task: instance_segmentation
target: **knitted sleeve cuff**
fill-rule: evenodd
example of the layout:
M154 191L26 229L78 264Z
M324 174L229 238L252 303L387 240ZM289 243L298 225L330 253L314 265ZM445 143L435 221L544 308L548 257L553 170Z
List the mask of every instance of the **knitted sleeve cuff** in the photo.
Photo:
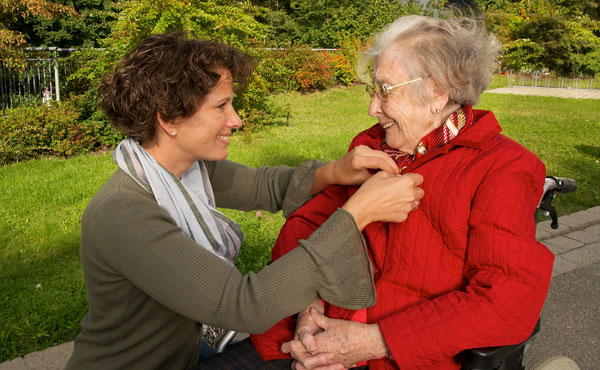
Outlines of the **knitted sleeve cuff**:
M309 193L314 183L316 170L324 164L323 162L316 160L312 160L303 163L296 167L288 183L285 197L282 206L283 213L286 218L292 213L303 205L310 198ZM284 179L282 176L280 181L286 181L289 179Z
M366 244L351 214L343 209L339 209L306 240L301 240L300 245L305 248L313 259L321 277L318 292L320 296L328 302L337 306L349 309L358 309L373 306L376 300L376 293L373 281L373 270L367 253Z

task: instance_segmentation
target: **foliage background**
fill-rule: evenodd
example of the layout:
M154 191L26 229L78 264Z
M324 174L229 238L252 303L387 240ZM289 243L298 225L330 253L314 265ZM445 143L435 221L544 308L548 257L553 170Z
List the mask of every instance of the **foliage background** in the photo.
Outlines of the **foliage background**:
M490 31L494 32L504 45L500 70L530 71L542 70L551 75L568 76L592 76L600 71L600 6L598 2L585 0L514 0L432 1L425 5L418 1L376 0L370 1L348 0L122 0L2 0L0 7L0 56L6 65L18 68L23 66L23 52L18 46L55 46L80 48L65 61L68 78L62 97L67 107L51 109L49 115L72 110L73 123L87 133L96 135L96 142L73 140L71 146L60 135L44 140L64 143L62 149L52 148L42 142L31 141L32 149L7 144L16 142L26 129L6 124L0 134L0 143L3 147L0 164L46 155L70 155L97 150L113 145L120 137L110 126L106 118L98 108L97 89L102 77L113 69L116 62L139 42L150 34L183 29L188 30L193 37L219 39L240 48L260 61L249 87L234 99L236 109L246 124L245 130L252 131L273 123L273 116L284 114L282 107L267 101L269 94L294 91L307 92L327 89L337 85L351 85L359 81L355 70L358 55L368 44L372 35L401 15L410 14L440 14L448 6L460 9L469 3L473 10L462 9L463 13L485 17ZM7 115L22 118L23 125L31 125L41 113L33 109L20 109ZM65 122L63 117L51 117L46 114L37 131L53 134L43 127L50 121L60 124ZM337 51L315 51L310 48L335 48Z
M497 36L504 46L504 51L501 68L517 70L546 70L561 76L575 76L580 75L593 76L600 71L600 5L597 1L575 0L502 0L496 1L480 0L476 2L480 10L484 12L489 29Z

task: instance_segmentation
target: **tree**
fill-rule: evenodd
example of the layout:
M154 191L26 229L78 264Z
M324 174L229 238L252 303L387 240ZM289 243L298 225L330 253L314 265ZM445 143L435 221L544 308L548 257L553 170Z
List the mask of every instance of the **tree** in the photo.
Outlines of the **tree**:
M22 51L18 48L26 43L25 35L14 28L15 23L21 19L25 19L29 17L42 16L49 19L60 15L77 15L76 11L71 7L66 6L44 0L0 0L0 60L10 67L22 67L24 62L24 57Z
M87 95L93 96L99 81L106 73L111 71L117 61L149 35L177 30L187 30L193 37L205 39L219 39L254 56L263 46L268 34L269 27L257 21L255 17L261 12L261 8L246 1L220 0L157 0L153 1L141 0L131 0L124 3L116 21L112 26L110 36L97 42L107 50L83 50L72 54L71 59L81 63L76 67L77 72L69 77L71 83L78 86L78 90L88 90ZM253 80L244 93L236 97L234 104L241 117L247 122L261 123L269 118L267 112L272 111L266 99L267 89L260 73L256 73Z
M269 7L273 10L260 19L274 28L276 32L274 36L279 40L283 38L285 43L300 44L313 47L330 48L336 48L341 46L341 42L350 35L354 38L366 41L375 33L402 15L409 14L421 14L426 11L426 7L421 6L419 1L375 0L368 1L360 0L254 0L254 3ZM433 7L437 6L438 1L432 1Z
M173 30L188 30L195 36L201 38L219 38L231 45L245 50L255 46L263 46L266 37L268 26L259 23L255 18L261 9L247 1L210 0L206 1L192 0L157 0L153 1L139 0L132 0L125 3L112 30L111 36L102 42L106 47L119 48L124 52L130 49L151 34L165 32Z
M480 0L478 4L486 14L488 26L504 45L503 56L503 68L546 69L561 76L586 74L591 75L600 72L596 57L600 52L600 20L592 18L597 7L586 0L502 0L498 1Z
M112 0L56 0L61 4L75 9L78 14L60 17L49 18L42 16L33 16L22 19L16 23L15 28L26 35L28 45L37 46L78 47L99 47L97 40L109 37L112 23L116 20L117 10L116 2Z

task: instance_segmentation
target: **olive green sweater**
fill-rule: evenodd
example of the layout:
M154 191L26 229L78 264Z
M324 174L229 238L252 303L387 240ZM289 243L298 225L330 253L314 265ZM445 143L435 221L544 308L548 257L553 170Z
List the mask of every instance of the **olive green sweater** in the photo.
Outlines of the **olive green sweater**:
M88 312L81 322L82 330L75 341L74 352L65 369L187 369L197 362L202 323L248 333L261 333L283 318L299 311L311 303L317 295L336 305L354 309L373 305L375 300L372 272L363 239L349 213L339 210L308 239L300 242L301 246L259 272L244 275L186 236L154 198L119 169L92 199L83 215L80 251L87 292ZM218 206L243 210L261 209L274 212L283 209L286 216L306 201L320 162L310 161L296 168L282 167L251 168L229 161L206 163Z

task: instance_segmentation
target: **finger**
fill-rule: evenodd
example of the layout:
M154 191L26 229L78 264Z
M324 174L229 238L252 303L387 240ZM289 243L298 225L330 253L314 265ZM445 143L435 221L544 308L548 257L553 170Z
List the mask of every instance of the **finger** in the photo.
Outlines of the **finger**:
M316 325L324 330L327 330L329 326L329 322L328 324L329 319L325 316L319 313L315 310L311 309L310 312L312 318Z
M373 175L373 177L376 177L386 179L391 177L395 175L389 174L388 172L382 171L380 171ZM400 176L399 174L398 176Z
M419 187L415 187L415 193L414 195L416 200L419 200L423 198L425 194L423 189Z
M284 353L301 352L305 352L306 350L302 344L301 341L297 340L291 340L293 341L286 342L281 345L281 351Z
M301 355L299 359L297 359L302 365L308 369L313 369L318 368L329 365L333 359L334 355L331 353L320 353L315 355L311 355L307 353Z
M389 156L383 152L370 149L367 149L371 151L369 154L364 157L363 167L373 169L380 169L390 174L398 174L400 171L395 161Z
M307 370L303 365L298 362L294 360L291 365L291 368L294 370Z
M324 366L322 366L312 369L313 370L346 370L346 367L339 363L335 363L337 364L332 364Z
M310 369L313 370L346 370L346 367L339 363L334 363L336 364L332 364L324 366L320 366L316 368ZM295 370L309 370L301 364L294 361L291 368Z
M316 352L317 350L317 344L314 337L312 333L307 332L303 332L305 333L300 334L300 338L299 338L302 344L306 350L312 353Z
M407 173L402 176L405 176L413 181L416 186L421 185L423 182L423 178L420 174L416 173Z
M347 369L344 365L340 363L335 363L337 364L328 365L330 366L326 369L329 370L345 370Z

